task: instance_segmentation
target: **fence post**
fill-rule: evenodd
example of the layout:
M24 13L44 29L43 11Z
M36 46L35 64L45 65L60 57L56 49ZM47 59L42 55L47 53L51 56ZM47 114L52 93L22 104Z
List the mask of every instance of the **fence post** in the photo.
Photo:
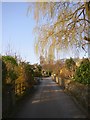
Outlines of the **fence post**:
M15 95L15 80L12 85L12 105L14 106L16 102Z
M19 83L19 90L21 96L21 83Z

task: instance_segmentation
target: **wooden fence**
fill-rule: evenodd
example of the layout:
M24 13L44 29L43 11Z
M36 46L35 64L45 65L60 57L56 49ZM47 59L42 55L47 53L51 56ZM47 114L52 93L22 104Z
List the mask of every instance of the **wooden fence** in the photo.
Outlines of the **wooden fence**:
M21 82L23 83L19 83L15 84L15 95L17 95L21 96L23 93L24 95L24 93L26 89L26 87L25 82Z
M19 99L23 97L23 95L24 95L28 92L26 91L32 87L29 88L29 85L26 85L29 83L23 82L19 83L15 84L17 83L7 84L4 88L3 90L2 88L2 116L3 118L7 118L8 114L12 111L12 109L16 104Z
M13 83L9 84L5 84L7 85L3 86L2 91L2 118L7 118L10 112L11 113L13 109L13 108L17 103L17 101L21 99L25 95L31 91L31 93L33 89L32 89L35 83L35 81L32 81L18 82L16 84L14 80Z

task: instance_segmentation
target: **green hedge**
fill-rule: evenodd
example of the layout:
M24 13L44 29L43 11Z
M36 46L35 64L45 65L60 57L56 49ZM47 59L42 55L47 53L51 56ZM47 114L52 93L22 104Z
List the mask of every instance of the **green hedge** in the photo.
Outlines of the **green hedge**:
M90 63L89 59L85 58L86 59L83 59L79 67L77 67L74 78L74 80L84 84L90 84Z

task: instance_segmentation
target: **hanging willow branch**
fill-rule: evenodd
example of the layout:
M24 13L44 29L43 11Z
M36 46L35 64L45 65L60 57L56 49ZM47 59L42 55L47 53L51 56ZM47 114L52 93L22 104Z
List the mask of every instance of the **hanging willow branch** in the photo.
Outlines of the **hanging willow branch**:
M41 49L42 50L38 52L44 51L44 52L48 51L49 53L50 48L49 48L52 44L56 49L59 46L61 48L63 47L64 49L71 46L71 45L76 44L81 44L82 47L83 43L83 32L85 35L84 39L89 42L90 40L90 38L88 38L88 24L90 24L90 19L89 21L90 13L90 2L85 2L87 3L81 2L74 3L72 2L43 2L41 3L34 3L32 8L34 8L35 18L36 19L38 20L38 29L36 30L36 34L38 34L37 40L37 44ZM42 16L45 20L41 25L41 22ZM53 43L54 41L54 45Z

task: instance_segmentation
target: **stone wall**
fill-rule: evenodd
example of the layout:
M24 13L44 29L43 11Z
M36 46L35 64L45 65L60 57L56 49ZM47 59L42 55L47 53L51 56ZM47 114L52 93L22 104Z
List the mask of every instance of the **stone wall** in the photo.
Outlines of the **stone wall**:
M89 85L85 85L71 80L66 80L64 81L65 89L66 90L72 94L78 101L81 105L82 103L82 105L87 111L90 107L90 86Z
M85 85L71 80L67 79L61 79L61 78L56 76L54 79L55 82L59 84L59 87L60 85L63 89L64 87L64 90L71 94L83 107L84 108L88 111L90 111L90 85Z
M69 79L61 79L61 78L56 76L56 77L53 78L54 81L60 85L58 86L62 86L60 87L64 88L64 90L68 92L82 105L86 110L90 110L90 85L86 85L73 81Z

